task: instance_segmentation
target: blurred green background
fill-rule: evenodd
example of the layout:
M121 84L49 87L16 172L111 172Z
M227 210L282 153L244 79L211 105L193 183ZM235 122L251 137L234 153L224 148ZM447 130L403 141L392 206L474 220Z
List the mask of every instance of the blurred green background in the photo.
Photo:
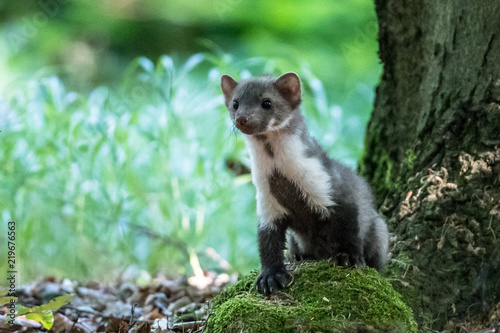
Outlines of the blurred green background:
M17 222L17 265L23 282L46 275L79 279L113 281L131 264L154 275L158 272L194 274L198 269L234 272L246 272L259 266L256 244L255 192L247 170L249 163L241 135L234 132L222 102L219 80L221 74L228 73L238 79L269 73L297 72L303 81L304 109L311 131L332 156L354 168L362 152L364 135L381 69L377 54L377 24L372 1L315 0L311 1L215 0L204 1L72 0L41 0L28 2L0 1L0 185L0 209L2 230L5 235L9 219ZM1 236L0 245L5 250L6 237ZM6 271L5 260L0 260L2 270Z

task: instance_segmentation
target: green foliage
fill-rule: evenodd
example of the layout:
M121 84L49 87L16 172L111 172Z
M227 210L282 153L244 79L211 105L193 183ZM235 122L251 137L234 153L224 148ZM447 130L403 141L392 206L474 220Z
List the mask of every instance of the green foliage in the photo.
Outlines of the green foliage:
M257 265L256 238L255 194L249 175L234 176L225 164L230 160L248 166L248 158L241 135L232 130L219 86L220 74L230 72L238 79L264 70L279 74L285 71L272 61L253 59L241 62L226 54L196 54L181 65L176 65L172 58L163 55L156 64L145 58L136 58L125 72L119 88L97 87L88 96L68 91L58 78L43 76L18 85L12 85L0 99L0 147L0 184L0 209L3 221L16 220L19 234L18 256L24 279L30 279L40 274L78 278L85 276L113 278L130 263L154 273L164 266L170 272L189 272L189 252L198 255L204 269L219 269L218 264L206 255L206 248L213 248L232 265L234 271L245 272ZM301 72L304 88L304 103L307 118L312 131L325 146L349 164L354 165L361 148L353 151L352 142L360 143L360 139L343 130L342 123L356 117L344 116L339 106L330 106L321 82L305 66ZM208 71L198 71L199 67L210 67Z
M0 305L2 305L9 304L11 301L12 299L12 302L17 302L17 297L13 297L3 296L5 297L0 297Z
M239 241L244 259L254 254L249 246L254 222L249 194L252 190L248 183L237 186L224 165L226 155L241 159L241 139L230 139L225 115L214 77L196 84L185 76L204 56L193 56L183 67L175 68L171 58L162 57L156 66L143 57L132 64L119 91L113 91L105 87L97 88L87 97L67 91L56 77L36 79L20 89L14 90L3 104L6 120L2 125L0 158L4 172L0 175L2 184L1 194L3 221L18 220L20 263L27 276L34 277L40 271L58 276L71 272L73 277L122 269L124 263L139 262L144 268L177 267L186 260L182 249L164 241L152 241L135 226L143 226L162 236L175 240L181 240L199 250L226 242L227 234L233 234L234 242L231 249L219 249L226 258ZM245 216L237 218L241 212L234 203L242 205ZM236 270L243 263L233 259Z
M9 288L1 287L0 288L0 305L8 305L13 302L17 302L18 300L18 298L13 296L8 296L13 294L9 292Z
M0 8L3 18L0 22L0 61L8 61L6 68L9 72L15 69L23 73L31 73L51 65L72 89L119 81L117 75L133 58L140 56L156 59L163 54L177 54L182 60L195 53L206 51L207 40L213 42L226 52L230 52L243 59L259 56L273 59L288 70L298 71L304 61L308 62L312 70L329 89L329 95L354 111L373 96L371 87L378 78L380 71L376 54L377 46L376 36L377 24L373 1L316 0L312 1L218 0L209 1L197 0L186 1L178 0L160 1L116 0L112 2L92 0L53 1L28 2L0 1Z
M20 278L28 280L40 274L78 278L87 277L112 279L130 263L154 273L162 268L170 272L189 272L189 253L198 256L203 269L220 269L219 264L205 254L206 248L213 248L240 273L258 265L256 239L255 193L248 174L231 173L229 164L249 166L242 137L233 132L223 105L219 85L220 74L227 73L239 79L254 75L297 71L304 83L304 107L311 132L333 156L354 168L362 150L362 139L374 94L372 88L381 70L376 57L376 20L372 2L360 1L351 2L316 0L311 3L254 1L153 1L144 2L119 0L112 2L76 0L22 3L0 1L4 19L0 22L0 210L3 222L18 220L18 264L23 273ZM6 270L6 263L0 261L0 269Z
M331 263L326 262L297 264L294 271L294 281L291 286L276 296L269 298L259 295L253 286L259 273L255 271L243 277L234 285L225 290L212 301L207 327L207 332L237 332L241 331L264 332L278 331L283 332L352 332L363 327L368 331L416 332L417 328L410 309L405 305L400 296L391 286L389 282L384 279L373 269L355 270L332 267Z
M28 308L21 305L16 305L17 316L25 315L27 319L31 319L37 322L42 324L45 328L49 330L53 325L54 321L53 311L60 309L63 306L67 304L72 300L73 296L69 294L68 295L60 296L55 298L48 303L38 306L32 308Z

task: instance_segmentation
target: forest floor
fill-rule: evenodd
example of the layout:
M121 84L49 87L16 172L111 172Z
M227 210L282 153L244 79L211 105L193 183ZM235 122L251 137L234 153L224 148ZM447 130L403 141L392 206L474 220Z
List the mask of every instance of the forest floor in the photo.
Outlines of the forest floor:
M182 332L189 333L202 332L208 312L209 300L219 293L225 284L236 281L236 276L206 272L204 277L185 277L170 279L160 275L145 285L135 282L120 281L112 286L97 282L81 283L66 279L59 281L50 277L39 282L26 285L17 290L18 303L30 308L44 304L57 297L69 294L73 295L71 302L53 311L53 325L49 330L35 320L27 319L24 315L15 317L13 326L9 321L9 308L5 306L0 308L0 333L23 332L30 333L51 332L91 333L95 332L138 333L167 333Z
M58 280L52 277L47 277L40 281L27 284L16 290L17 303L33 309L65 295L72 295L71 302L48 311L54 322L49 330L37 321L28 319L26 315L16 316L13 326L10 322L9 314L10 310L7 306L0 306L0 333L38 333L45 332L90 333L98 332L109 333L203 333L209 308L209 301L221 291L227 284L236 282L237 276L223 273L218 275L212 272L204 272L205 276L169 278L160 275L153 279L129 278L124 277L113 285L97 282L84 283L72 281L68 279ZM422 329L428 332L479 333L500 333L500 302L488 316L449 323L443 332L430 329Z

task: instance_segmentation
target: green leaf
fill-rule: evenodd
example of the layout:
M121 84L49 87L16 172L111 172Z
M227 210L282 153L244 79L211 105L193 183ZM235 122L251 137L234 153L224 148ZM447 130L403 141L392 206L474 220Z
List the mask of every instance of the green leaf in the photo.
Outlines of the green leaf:
M72 301L73 296L69 294L66 295L57 297L50 301L49 303L36 306L32 308L28 308L18 304L16 307L17 311L18 311L17 316L26 315L26 318L34 320L43 325L46 329L50 329L53 325L54 319L52 311L57 310L64 305Z
M18 311L18 315L21 315L29 313L40 313L47 310L51 311L60 309L62 306L67 304L71 301L73 297L70 293L66 295L57 297L51 300L49 303L40 305L41 306L36 306L32 308L28 308L21 305L18 306L19 310Z
M11 297L5 296L7 297L0 297L0 305L3 305L10 304L12 299L14 299L14 302L17 302L17 297Z
M72 301L73 297L73 295L69 294L61 296L60 296L53 299L48 303L40 306L39 307L41 311L50 310L58 310L58 309Z
M17 317L18 316L20 316L30 312L32 309L19 304L16 304Z
M37 322L42 324L45 328L49 330L52 326L54 322L54 317L52 311L48 310L44 310L46 311L43 311L31 313L26 314L26 318L29 319L34 320Z

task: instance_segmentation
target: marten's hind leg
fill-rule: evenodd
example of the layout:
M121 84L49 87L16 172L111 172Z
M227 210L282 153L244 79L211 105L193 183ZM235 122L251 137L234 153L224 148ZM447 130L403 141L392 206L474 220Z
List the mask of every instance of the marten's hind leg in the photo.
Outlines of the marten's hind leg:
M302 256L296 236L291 230L288 230L287 233L287 255L286 257L289 262L298 261L302 260Z

